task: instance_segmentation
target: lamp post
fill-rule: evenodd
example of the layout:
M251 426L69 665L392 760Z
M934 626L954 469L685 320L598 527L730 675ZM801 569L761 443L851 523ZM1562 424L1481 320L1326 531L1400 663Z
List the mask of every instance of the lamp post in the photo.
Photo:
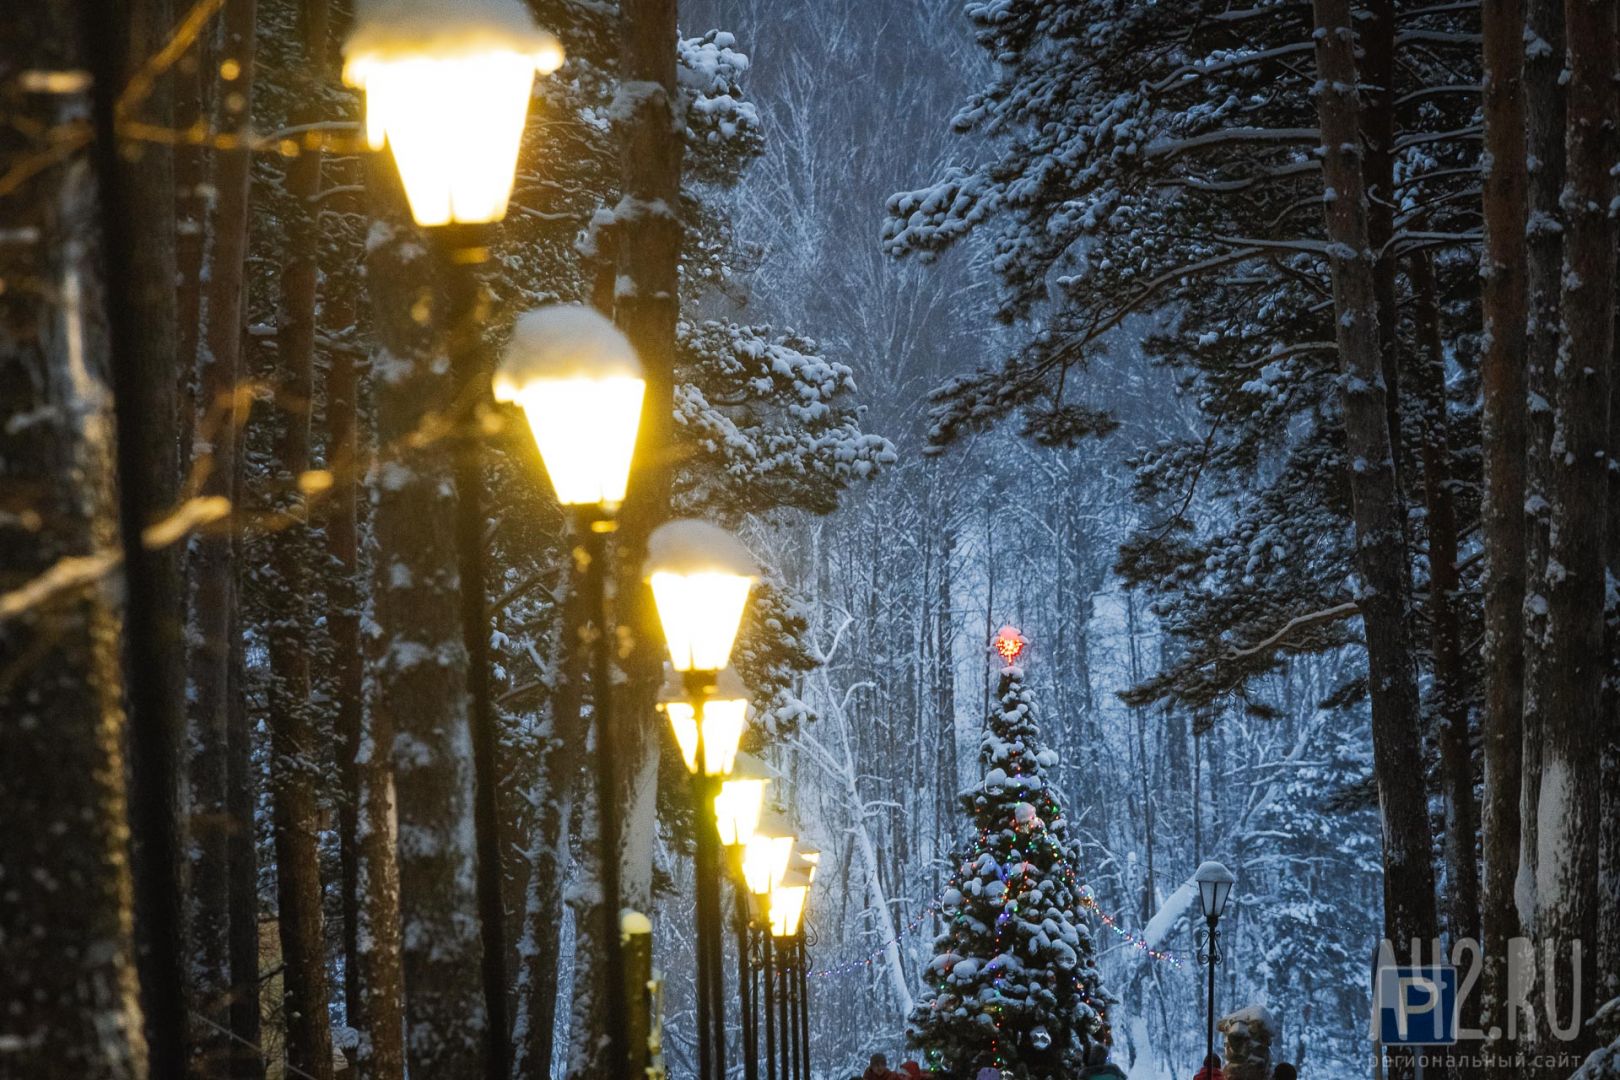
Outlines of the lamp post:
M750 754L739 752L715 802L715 810L720 840L734 874L735 912L738 959L739 1002L741 1014L745 1080L758 1080L758 1035L754 1007L754 977L750 957L752 941L750 895L744 882L742 864L747 842L758 826L763 809L765 787L770 781L770 773L762 761Z
M718 825L713 816L718 784L732 765L747 699L722 696L722 680L757 571L750 555L732 535L712 524L690 519L667 522L650 533L644 575L649 584L684 701L673 698L663 704L678 737L687 732L691 753L683 751L691 777L696 840L697 1016L700 1073L707 1080L723 1080L725 1053L719 900ZM741 700L737 709L721 704Z
M1229 869L1218 861L1205 861L1195 872L1194 878L1199 887L1201 906L1206 922L1206 928L1203 934L1198 959L1207 965L1206 1063L1213 1054L1215 1023L1215 967L1221 961L1217 924L1229 899L1235 877Z
M769 933L778 950L778 966L782 984L778 995L779 1023L782 1034L781 1075L785 1080L797 1080L799 1063L798 1010L795 991L797 981L794 974L796 945L809 888L810 876L802 863L798 866L790 866L770 893L769 920Z
M622 946L619 854L620 817L616 779L617 733L612 712L612 679L606 592L607 539L616 528L616 512L625 495L644 391L640 363L631 345L612 323L593 309L577 305L555 305L521 315L492 382L495 399L522 407L560 504L572 511L576 547L573 562L585 602L584 616L594 633L581 635L581 644L590 649L592 696L596 732L595 777L598 807L600 878L603 918L603 983L614 1078L626 1077L630 1055Z
M743 852L742 867L746 887L759 913L762 928L760 936L767 1080L778 1080L777 1029L777 1003L779 996L777 981L778 962L771 927L770 901L773 892L786 873L796 839L792 824L778 811L763 812ZM788 1036L784 1025L781 1035L784 1046Z
M487 395L481 328L489 302L477 268L487 260L492 228L506 214L535 75L551 73L563 64L563 51L555 36L536 27L521 5L510 0L471 0L454 6L361 6L344 47L343 81L363 91L366 135L370 149L391 151L415 222L426 229L445 269L449 353L463 430L455 445L458 568L469 693L469 720L474 766L474 820L487 1025L486 1067L490 1078L505 1076L509 1042L506 1000L504 915L500 889L495 720L489 685L489 628L484 603L484 517L479 498L482 480L477 410Z

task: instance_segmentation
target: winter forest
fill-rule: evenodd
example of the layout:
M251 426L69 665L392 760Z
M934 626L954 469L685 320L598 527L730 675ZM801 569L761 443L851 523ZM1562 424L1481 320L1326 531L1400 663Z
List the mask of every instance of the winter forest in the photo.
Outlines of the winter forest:
M1620 469L1620 4L1584 0L14 0L0 19L0 1080L622 1080L1193 1079L1213 1044L1228 1080L1273 1077L1620 1078ZM1432 972L1441 1006L1423 1011L1390 970Z

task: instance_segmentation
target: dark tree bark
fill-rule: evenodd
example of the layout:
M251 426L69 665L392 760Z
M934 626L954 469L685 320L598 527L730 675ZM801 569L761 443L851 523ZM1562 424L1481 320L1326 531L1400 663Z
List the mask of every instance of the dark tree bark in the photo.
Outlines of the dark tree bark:
M1498 1025L1505 989L1507 945L1519 929L1513 894L1519 851L1519 805L1524 663L1526 373L1526 247L1527 183L1525 135L1523 13L1521 0L1487 0L1482 10L1484 70L1483 91L1487 167L1483 175L1484 239L1481 268L1485 347L1481 365L1485 491L1482 510L1485 551L1485 703L1483 721L1485 771L1483 848L1485 868L1483 909L1484 1011ZM1454 923L1454 935L1466 933Z
M1396 487L1379 347L1373 254L1368 245L1367 210L1360 163L1356 77L1348 0L1314 0L1318 83L1316 92L1324 159L1324 184L1334 193L1325 203L1339 352L1344 374L1343 406L1356 542L1355 565L1361 579L1360 605L1367 643L1375 771L1383 820L1385 934L1402 948L1413 939L1428 942L1436 932L1434 884L1419 735L1419 710L1406 630L1409 616L1401 508Z
M1421 455L1429 551L1429 608L1437 738L1441 759L1441 790L1444 807L1444 862L1448 883L1446 903L1451 940L1479 937L1480 891L1476 840L1479 816L1475 800L1468 720L1469 697L1459 614L1461 584L1458 563L1458 542L1445 385L1445 357L1433 270L1427 253L1418 253L1409 260L1421 357L1414 374L1423 415Z
M283 183L290 202L277 308L274 497L280 525L271 533L268 645L270 663L269 700L277 892L289 1063L320 1080L332 1075L331 1031L327 1011L329 988L319 855L321 761L326 757L311 697L311 653L315 627L310 598L314 552L308 507L298 481L311 467L313 377L319 241L317 200L321 178L321 154L310 147L289 159ZM309 93L328 30L326 0L303 0L298 11Z
M455 385L444 363L432 259L418 234L394 216L373 225L366 271L378 348L371 366L379 448L370 483L373 533L378 553L372 568L369 713L374 732L361 757L384 753L392 767L398 825L398 878L407 1064L410 1075L469 1080L482 1076L485 1026L474 880L472 763L466 699L466 651L461 628L456 546L456 502L449 437ZM362 779L368 806L385 797L373 782ZM369 904L384 883L376 878L362 888ZM373 1032L383 1019L371 1016Z
M98 266L96 190L85 154L78 153L31 176L6 199L6 225L18 238L0 247L0 325L0 598L0 816L0 869L0 938L6 961L0 964L0 1072L17 1077L77 1076L137 1080L147 1075L131 928L133 903L122 735L125 727L119 651L121 630L116 583L105 573L36 601L19 602L13 593L49 571L116 554L119 547L109 361ZM85 68L78 3L50 0L0 10L0 69L71 72ZM8 87L4 102L12 121L0 134L0 160L19 163L50 150L25 132L54 130L84 115L85 89L16 94Z
M1385 408L1398 486L1402 464L1397 291L1397 251L1389 242L1393 232L1396 200L1394 185L1396 11L1394 0L1369 0L1360 30L1362 111L1359 119L1364 138L1362 172L1368 204L1367 221L1370 250L1375 253L1373 272L1378 321L1380 365L1386 389Z
M560 936L563 913L563 888L567 875L574 804L580 776L577 748L585 743L581 706L584 677L582 648L577 645L584 622L579 590L570 588L563 602L560 641L563 645L563 670L560 684L550 706L550 729L533 788L534 821L528 858L529 872L519 934L513 1076L548 1075L553 1054L558 990L556 974L561 961Z
M128 119L168 128L173 122L173 86L166 76L146 77L146 62L162 47L174 20L171 0L121 0L86 16L84 29L90 69L96 78L93 110L94 148L103 215L106 301L118 416L119 491L125 566L131 828L137 956L152 1073L177 1077L185 1072L187 1015L181 865L185 845L180 761L185 732L183 598L179 545L144 546L144 530L172 512L179 494L176 328L173 152L162 144L121 139L117 128Z
M229 855L230 830L245 827L251 838L253 821L240 822L229 811L232 634L237 629L233 529L220 527L197 535L190 550L192 647L187 658L190 747L190 875L188 931L193 945L191 1075L202 1079L220 1076L237 1050L229 1037L232 978L230 955L231 921ZM247 402L237 391L243 336L243 274L247 242L250 154L245 146L220 147L213 160L214 218L202 260L210 268L200 316L204 325L195 381L197 396L192 451L199 456L200 494L234 501L238 434ZM221 140L241 140L248 127L254 47L254 0L228 0L222 12L218 55L221 69L214 128Z
M679 206L684 119L676 116L676 0L628 0L620 5L621 81L645 90L630 97L623 125L621 162L622 198L615 210L621 286L615 298L615 319L640 355L647 385L636 454L617 538L618 625L631 631L631 648L619 661L629 680L615 688L614 713L619 747L618 786L624 793L620 840L622 905L646 911L651 907L651 848L645 839L654 834L660 733L652 710L665 654L648 591L639 576L648 533L668 515L675 350L681 228L672 208ZM600 979L577 989L574 1002L569 1075L578 1078L607 1075L606 1034ZM577 911L581 955L600 954L604 920L599 909Z
M230 929L229 958L233 986L230 1009L230 1024L234 1053L229 1076L234 1080L263 1080L266 1065L258 1047L261 1041L261 997L259 971L260 936L257 851L255 821L260 773L253 759L252 721L246 702L246 667L240 606L234 597L229 605L234 615L230 630L229 719L227 746L228 810L231 820L228 838ZM238 454L236 464L236 490L243 490L244 456ZM243 544L239 535L232 554L239 559Z
M1560 305L1563 241L1559 198L1564 182L1563 0L1526 0L1528 35L1525 64L1529 215L1527 226L1527 313L1526 353L1528 408L1526 447L1526 573L1523 631L1524 659L1519 818L1519 854L1514 897L1520 929L1533 936L1535 921L1536 808L1540 787L1542 697L1547 676L1545 644L1547 613L1545 571L1550 530L1550 464L1552 458L1554 371L1562 321Z
M1555 370L1556 390L1550 497L1551 509L1547 572L1546 688L1542 704L1543 760L1537 812L1537 937L1565 957L1576 944L1587 954L1596 945L1599 766L1603 677L1608 666L1604 651L1605 563L1609 379L1614 326L1614 229L1608 212L1614 191L1605 128L1611 115L1616 7L1608 0L1565 0L1568 51L1564 265L1561 298L1564 328ZM1582 979L1578 998L1571 964L1561 963L1549 988L1549 1017L1554 1027L1594 1015L1593 977ZM1584 1025L1564 1048L1582 1054L1593 1047L1593 1031Z

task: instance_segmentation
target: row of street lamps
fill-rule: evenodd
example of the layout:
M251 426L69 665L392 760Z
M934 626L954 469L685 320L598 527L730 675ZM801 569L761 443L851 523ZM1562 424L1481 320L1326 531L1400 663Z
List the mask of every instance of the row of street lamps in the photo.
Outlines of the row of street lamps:
M704 521L665 523L649 535L644 573L669 651L668 676L658 699L690 773L696 835L697 1039L700 1080L724 1080L725 1010L720 891L724 865L734 884L745 1075L759 1077L757 986L763 986L766 1074L770 1080L808 1077L807 968L802 920L820 853L799 847L792 826L764 805L770 774L761 761L737 749L746 724L748 696L729 659L757 569L745 548L729 533ZM480 340L486 304L477 268L487 260L488 229L505 216L534 78L562 66L562 48L515 0L465 0L455 5L404 2L359 13L345 48L344 80L363 91L368 143L392 151L415 223L427 229L444 261L451 295L451 358L469 420L458 457L462 525L459 543L475 747L494 747L494 715L486 692L488 619L484 610L477 403L484 397ZM488 388L496 401L518 406L525 415L559 503L570 512L577 543L574 560L591 654L603 933L603 1012L609 1019L611 1076L626 1080L648 1062L649 1047L629 1045L630 1002L623 953L626 930L645 931L646 919L622 909L619 864L620 823L611 644L615 639L607 608L609 545L627 489L647 384L633 344L607 319L584 305L554 305L519 316ZM479 760L479 858L492 1041L504 1039L500 933L488 914L498 886L492 760Z

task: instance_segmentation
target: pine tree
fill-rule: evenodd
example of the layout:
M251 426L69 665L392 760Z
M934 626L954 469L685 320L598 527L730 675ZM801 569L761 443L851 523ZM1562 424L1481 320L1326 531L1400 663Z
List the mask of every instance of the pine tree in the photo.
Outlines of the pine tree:
M942 913L949 921L925 974L930 985L910 1018L909 1039L928 1054L932 1067L963 1077L990 1065L1015 1078L1055 1076L1083 1067L1089 1045L1109 1040L1106 1006L1090 931L1079 916L1083 893L1077 874L1078 846L1045 775L1058 764L1057 754L1041 747L1033 700L1016 661L1025 642L1015 629L1003 628L996 645L1010 664L1001 670L997 699L981 741L980 757L986 769L982 782L962 795L962 804L979 833L970 851L961 857L943 896Z

